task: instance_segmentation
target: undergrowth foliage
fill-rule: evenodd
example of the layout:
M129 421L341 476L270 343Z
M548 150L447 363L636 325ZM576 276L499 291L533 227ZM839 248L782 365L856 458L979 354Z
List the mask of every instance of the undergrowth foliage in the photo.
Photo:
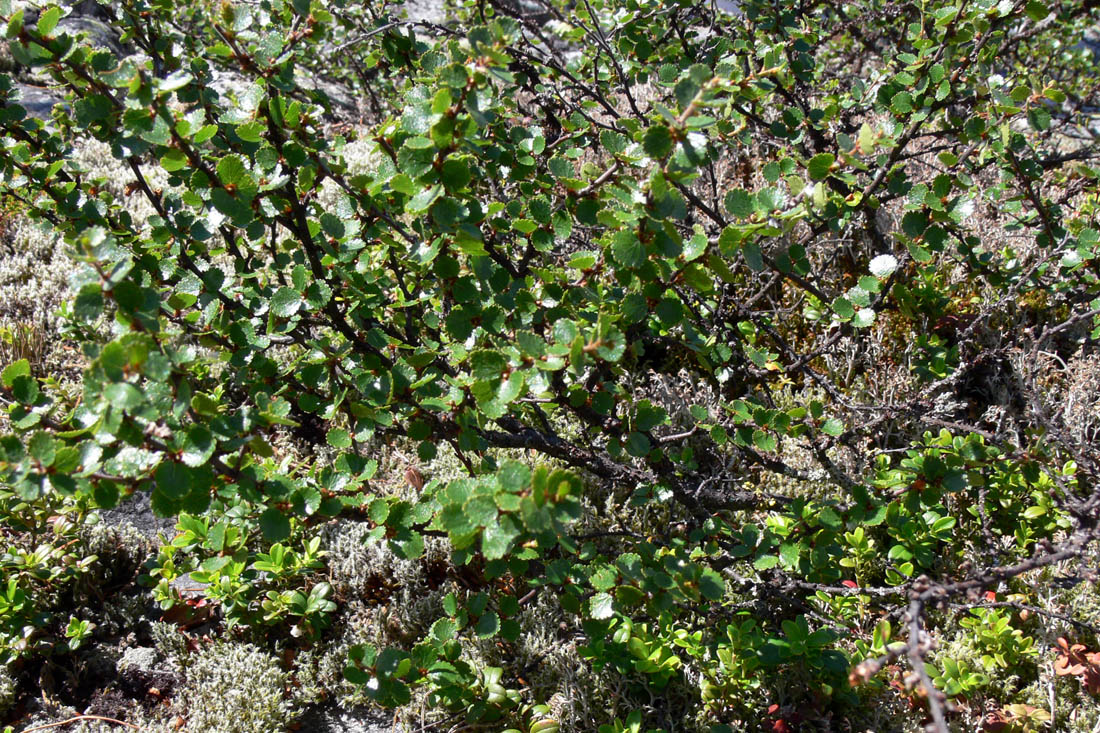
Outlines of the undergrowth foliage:
M63 634L74 649L93 629L60 617L55 595L80 580L85 560L64 560L64 541L31 547L55 505L86 514L147 492L158 515L178 518L178 531L145 574L166 613L186 602L172 581L189 571L226 626L283 631L304 648L323 641L343 598L323 579L319 529L337 519L365 524L361 536L456 590L440 594L433 623L384 646L354 645L344 675L380 705L403 706L424 693L428 707L486 726L548 732L562 725L517 669L478 663L493 646L504 660L524 643L526 609L552 597L584 663L657 701L599 729L801 727L870 718L885 699L904 717L946 730L948 720L1000 709L986 724L1022 727L1050 719L1019 695L1055 658L1035 637L1058 623L1065 685L1087 675L1096 619L1037 604L1050 567L1091 584L1087 560L1100 533L1100 453L1063 406L1094 404L1064 365L1095 360L1100 321L1097 147L1100 65L1077 41L1096 17L1095 3L994 0L777 4L744 0L733 16L707 2L553 1L518 12L505 3L470 3L449 26L398 20L399 6L301 0L231 3L121 0L103 5L124 52L90 45L58 27L69 9L17 5L0 3L13 62L68 93L46 122L25 115L12 74L0 74L0 190L6 210L41 221L64 240L74 265L63 336L84 350L83 393L65 393L23 358L3 367L0 500L12 529L0 598L0 662L22 670ZM122 197L72 155L90 140L106 148L130 176ZM378 464L395 445L416 454L405 494L383 489ZM459 458L465 477L440 479L428 469L445 453ZM428 563L424 548L443 539L447 555ZM153 212L136 221L133 196Z

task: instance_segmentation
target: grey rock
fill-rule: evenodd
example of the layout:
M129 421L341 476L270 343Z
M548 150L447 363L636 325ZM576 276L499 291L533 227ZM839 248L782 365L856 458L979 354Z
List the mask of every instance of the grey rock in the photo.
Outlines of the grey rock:
M308 709L299 721L301 731L308 731L312 733L392 733L395 729L392 716L384 712L364 708L352 709L344 709L334 705L326 705Z
M740 3L736 0L717 0L717 8L722 11L729 13L737 17L743 17L743 13L740 8Z
M71 9L71 15L83 17L96 18L106 21L111 20L111 12L106 6L102 5L96 0L78 0L70 4Z
M118 661L116 665L119 672L149 672L158 670L159 655L156 649L149 647L133 647L126 650Z
M200 583L192 578L188 572L171 581L170 585L179 591L181 597L185 599L193 597L201 597L208 584Z
M18 94L17 103L25 109L28 116L44 120L48 119L55 105L62 103L63 97L55 91L49 88L16 82L14 86Z
M408 20L436 24L444 24L453 19L447 8L444 0L411 0L404 5L408 15Z
M175 519L157 517L152 510L149 493L144 492L138 492L124 500L115 508L102 511L101 516L104 522L116 526L128 522L150 539L156 539L159 532L169 537L172 536L175 525Z
M109 50L119 57L126 55L125 48L120 44L118 34L111 26L99 19L72 14L58 21L57 32L77 36L83 35L86 42L95 48Z
M1079 49L1086 49L1091 51L1096 62L1100 65L1100 24L1086 31L1083 35L1081 40L1075 47Z

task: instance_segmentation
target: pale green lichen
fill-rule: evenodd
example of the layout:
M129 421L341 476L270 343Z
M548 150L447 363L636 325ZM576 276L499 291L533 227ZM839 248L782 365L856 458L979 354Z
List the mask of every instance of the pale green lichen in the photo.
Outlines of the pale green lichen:
M274 656L253 645L219 641L201 649L185 660L185 682L173 704L177 713L186 720L186 731L217 731L221 733L267 733L286 729L297 713L285 693L287 678Z
M73 265L64 251L64 244L56 233L26 218L21 217L16 219L4 233L0 245L0 291L3 297L0 303L0 323L12 328L17 324L48 330L55 329L58 322L56 311L68 292L68 277Z
M10 671L7 665L0 666L0 718L13 706L16 699L17 693L17 684Z
M150 637L156 650L160 656L166 659L166 663L169 668L180 669L188 651L187 639L175 624L157 621L150 624Z

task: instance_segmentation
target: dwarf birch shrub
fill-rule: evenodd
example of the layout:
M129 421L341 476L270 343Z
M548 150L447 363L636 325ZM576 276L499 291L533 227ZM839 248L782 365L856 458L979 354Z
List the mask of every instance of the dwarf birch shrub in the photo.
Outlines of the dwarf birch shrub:
M25 359L4 366L0 383L9 432L0 439L0 482L11 512L61 494L102 509L147 492L158 515L179 518L180 534L160 564L196 569L225 618L298 646L321 642L341 604L431 598L434 618L351 649L344 676L385 707L421 701L440 723L551 731L565 706L576 730L666 729L825 726L870 720L883 708L936 727L976 724L982 709L1014 704L959 683L927 652L978 604L1000 607L983 649L1019 638L1020 613L1067 615L1028 581L1054 563L1074 574L1098 534L1100 454L1059 406L1065 395L1021 367L1051 353L1065 362L1095 364L1098 315L1097 62L1075 43L1096 20L1094 2L765 3L536 1L541 11L468 2L448 26L399 19L400 5L293 0L219 3L118 0L105 5L123 45L96 48L58 28L69 8L0 6L13 62L68 95L46 121L26 116L13 76L0 74L0 190L6 206L62 237L73 263L65 333L86 359L82 395L66 399ZM400 594L341 569L340 593L322 579L316 532L333 520L361 522L361 539L418 568ZM624 722L603 706L533 698L556 684L515 663L544 645L550 628L587 668L563 673L562 689L588 689L610 679L639 704ZM31 664L17 610L33 589L15 577L0 600L0 662ZM404 497L380 490L379 459L395 445L416 455ZM123 184L72 157L93 141L126 172ZM462 464L461 478L424 475L444 447ZM1035 654L1005 656L1021 680L1034 679ZM288 430L303 452L285 456L272 445ZM553 595L560 620L531 614ZM1085 645L1098 643L1088 624L1075 627ZM183 601L162 583L162 608Z

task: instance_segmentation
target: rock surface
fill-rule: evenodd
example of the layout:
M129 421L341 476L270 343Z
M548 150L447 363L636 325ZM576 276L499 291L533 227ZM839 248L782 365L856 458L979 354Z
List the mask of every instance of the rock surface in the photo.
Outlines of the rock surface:
M367 709L342 709L335 706L324 706L309 710L299 721L299 731L313 733L390 733L395 730L391 715Z
M44 120L48 119L55 105L63 101L62 96L49 88L16 82L14 86L18 90L19 96L17 103L25 109L28 116Z

